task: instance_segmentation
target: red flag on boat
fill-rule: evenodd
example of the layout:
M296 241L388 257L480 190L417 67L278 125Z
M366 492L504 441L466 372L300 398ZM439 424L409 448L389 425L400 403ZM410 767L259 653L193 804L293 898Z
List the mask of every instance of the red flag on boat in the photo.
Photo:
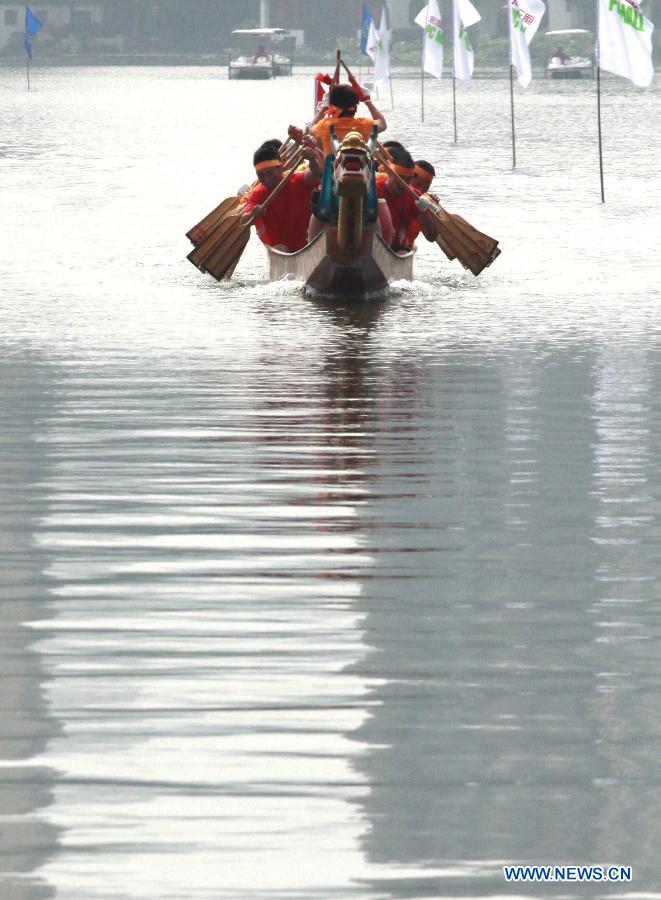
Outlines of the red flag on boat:
M331 76L323 73L316 73L314 80L314 115L316 116L320 104L324 97L325 92L324 85L329 86L333 84L333 80Z

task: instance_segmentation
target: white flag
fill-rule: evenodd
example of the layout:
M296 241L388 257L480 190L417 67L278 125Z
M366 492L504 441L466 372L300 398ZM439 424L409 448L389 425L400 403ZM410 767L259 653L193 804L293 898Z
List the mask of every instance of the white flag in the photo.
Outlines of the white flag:
M465 29L481 20L481 16L469 0L454 0L454 9L453 24L454 28L453 39L453 71L454 77L467 81L471 79L474 66L474 54L471 41Z
M375 56L375 52L379 39L377 31L373 19L370 21L366 45L366 52L374 62Z
M390 37L388 29L385 8L383 8L379 28L377 32L373 20L370 25L366 48L368 55L373 59L373 73L374 83L377 87L387 85L390 75L390 66L389 51Z
M438 78L442 77L444 36L442 25L441 15L438 4L438 0L429 0L428 5L416 16L415 23L424 29L423 44L423 70Z
M654 71L652 59L652 33L654 29L653 23L643 16L635 0L599 0L598 64L601 68L629 79L636 85L642 87L648 87L653 79Z
M540 24L546 8L543 0L509 0L510 63L517 69L517 80L522 87L527 87L532 78L532 73L529 50L528 48Z

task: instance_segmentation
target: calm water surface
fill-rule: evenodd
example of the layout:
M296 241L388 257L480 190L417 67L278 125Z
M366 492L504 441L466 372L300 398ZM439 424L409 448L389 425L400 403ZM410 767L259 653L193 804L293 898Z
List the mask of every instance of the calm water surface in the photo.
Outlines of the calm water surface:
M221 69L35 69L29 95L20 70L4 70L1 100L0 429L0 894L3 898L462 897L659 897L661 747L660 272L659 94L606 78L603 89L607 205L599 204L594 84L537 82L517 94L518 168L511 171L508 82L486 79L458 92L460 143L451 143L451 83L429 84L425 125L418 122L418 84L396 79L390 132L436 163L445 203L500 239L504 255L477 280L429 246L420 248L416 277L385 304L357 310L311 304L293 283L264 284L262 248L250 244L233 283L220 286L187 264L185 230L249 178L253 146L309 115L311 80L302 76L266 84L228 84ZM632 865L630 885L507 885L501 871L507 863Z

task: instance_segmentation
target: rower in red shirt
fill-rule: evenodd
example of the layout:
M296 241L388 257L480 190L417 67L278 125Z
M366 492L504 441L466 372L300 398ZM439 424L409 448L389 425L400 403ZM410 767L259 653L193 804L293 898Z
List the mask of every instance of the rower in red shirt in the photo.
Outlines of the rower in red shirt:
M311 212L311 194L319 184L321 172L316 151L316 141L304 137L302 144L303 156L310 162L307 169L293 173L282 190L264 211L263 206L266 199L284 177L285 172L277 150L272 144L263 144L255 153L253 159L259 184L246 193L243 198L245 205L241 220L245 224L255 224L257 233L264 244L285 252L294 252L306 246Z
M429 193L429 189L436 174L435 168L432 164L425 160L415 160L414 167L415 165L414 174L409 182L411 186L422 193ZM433 199L438 200L434 194Z
M386 200L392 222L394 234L390 247L397 252L409 252L413 247L420 231L429 242L435 241L437 235L436 220L432 213L424 209L424 202L416 199L399 181L394 175L387 171L376 175L377 192L378 198ZM392 160L391 166L403 180L409 183L415 174L415 165L410 154L403 147L389 147L388 154ZM413 187L416 196L421 197L422 191Z

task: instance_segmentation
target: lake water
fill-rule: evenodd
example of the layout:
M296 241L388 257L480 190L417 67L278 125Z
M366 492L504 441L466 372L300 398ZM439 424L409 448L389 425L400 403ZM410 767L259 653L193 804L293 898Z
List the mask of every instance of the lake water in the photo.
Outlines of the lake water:
M310 76L265 83L228 83L222 68L34 69L28 94L22 69L4 69L0 97L1 258L0 279L0 896L9 900L122 898L661 897L661 583L661 393L659 87L644 92L610 76L603 83L605 206L599 199L595 83L534 81L526 92L516 88L517 169L511 169L509 84L503 77L458 87L459 144L452 143L451 82L427 83L427 121L419 123L419 83L396 76L389 133L438 165L436 188L448 207L500 239L503 255L476 280L432 245L420 246L414 283L400 284L386 304L354 309L306 302L295 283L263 283L263 250L251 241L232 283L219 285L186 262L188 227L250 177L253 147L310 115ZM631 883L507 884L501 867L518 863L631 865Z

